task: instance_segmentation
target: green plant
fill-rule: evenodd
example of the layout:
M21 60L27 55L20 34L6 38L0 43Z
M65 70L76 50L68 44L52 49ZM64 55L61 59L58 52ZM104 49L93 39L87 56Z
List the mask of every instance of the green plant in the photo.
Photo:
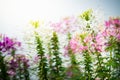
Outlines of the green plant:
M36 45L37 54L39 58L38 72L39 80L48 80L47 75L48 68L47 67L47 58L46 60L44 49L42 45L42 42L39 35L38 36L37 32L35 38L36 36L36 41L37 47Z
M92 68L93 70L92 66L93 68L92 63L92 59L90 55L86 50L83 55L84 59L84 64L85 68L84 66L85 70L84 75L85 80L93 80L93 76L91 75L93 75L93 71Z
M96 59L97 61L96 65L97 67L95 73L96 73L96 77L100 78L102 80L109 79L109 69L107 67L107 63L106 63L102 60L106 59L102 57L101 53L97 52L96 53Z
M63 80L64 79L63 75L64 77L64 68L62 66L62 61L60 55L61 54L59 50L59 43L58 38L56 32L53 32L53 35L51 39L50 50L51 51L50 56L51 54L50 61L50 70L51 68L50 73L50 80L54 80L52 79L57 80Z
M67 36L68 37L68 41L67 48L68 46L67 52L69 53L67 53L70 58L70 61L71 65L67 67L66 72L67 79L72 80L80 80L78 79L82 80L83 78L82 72L81 72L80 68L79 63L76 58L76 57L75 53L76 54L71 48L70 42L71 38L71 34L69 32Z
M116 45L116 47L114 47L113 62L115 64L111 65L113 66L113 70L112 73L113 71L112 76L113 74L112 78L112 79L117 80L119 80L120 78L120 42L117 42Z
M7 69L8 71L6 63L4 59L4 55L3 57L1 51L0 53L0 79L6 80L10 80L8 73L7 75Z

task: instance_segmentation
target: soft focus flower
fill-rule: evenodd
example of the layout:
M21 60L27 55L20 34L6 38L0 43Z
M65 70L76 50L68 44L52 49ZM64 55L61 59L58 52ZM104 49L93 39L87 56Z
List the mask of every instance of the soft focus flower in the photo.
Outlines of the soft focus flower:
M79 49L79 42L74 38L70 40L70 48L75 52L77 52Z
M120 41L120 34L118 34L117 37L118 41Z
M72 71L69 71L66 73L68 77L72 77L73 74Z
M16 60L20 62L21 64L25 64L23 65L28 68L29 66L29 59L27 59L25 55L19 54L16 55Z
M79 49L80 52L82 52L88 49L88 47L86 46L81 45Z
M117 39L118 42L120 39L119 37L120 33L120 19L118 18L113 19L115 18L111 18L110 20L105 22L105 30L103 32L104 37L110 37L108 38L113 37Z
M85 37L84 42L87 43L92 41L92 37L93 36L89 35Z
M64 55L65 57L68 56L68 46L65 46L64 49Z
M76 31L78 27L76 23L77 21L76 22L77 18L73 16L71 17L66 17L61 20L60 21L55 23L51 23L51 25L49 26L53 27L54 30L59 33L65 34L71 32L72 32L72 33Z
M35 55L34 62L35 64L39 62L40 57L37 55L36 57Z
M24 69L28 69L29 65L30 67L29 63L29 59L27 59L25 55L19 54L15 54L15 55L8 63L8 69L7 73L11 76L13 76L17 74L18 70L21 70L23 73Z
M99 78L95 78L95 80L102 80Z
M92 51L102 52L103 50L103 49L102 45L101 45L94 43L92 44L93 50Z
M8 69L7 73L11 76L12 76L16 75L16 71L19 66L16 60L14 58L12 59L11 59L8 65L9 65L8 68Z
M11 76L15 76L16 74L17 73L13 70L11 69L6 72Z
M110 21L105 21L105 25L106 27L110 27Z
M17 60L13 59L9 62L10 68L14 69L19 67L18 66Z
M104 44L104 40L105 40L103 36L100 34L99 34L96 36L95 37L96 44L103 45Z
M106 45L106 41L103 35L101 34L103 33L101 33L97 34L94 38L94 40L91 45L91 46L94 52L95 51L101 52L105 51L105 45L106 47L105 43Z
M19 48L21 45L21 43L6 36L2 36L2 38L0 42L0 51L3 52L11 53L13 51L11 50L16 50L18 46Z
M62 27L62 25L63 27L62 22L57 22L59 23L53 23L52 22L51 27L53 27L53 29L57 32L63 33Z

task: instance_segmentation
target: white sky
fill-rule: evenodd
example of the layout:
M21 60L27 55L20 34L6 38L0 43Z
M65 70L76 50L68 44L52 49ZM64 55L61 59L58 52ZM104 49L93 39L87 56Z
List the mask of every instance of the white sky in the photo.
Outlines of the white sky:
M2 33L10 35L18 36L24 27L28 24L30 20L40 20L38 19L47 20L53 20L58 19L64 16L75 15L77 15L86 10L90 8L95 9L100 9L105 12L106 17L110 16L111 15L120 15L120 10L118 10L120 6L119 5L120 0L0 0L0 33Z

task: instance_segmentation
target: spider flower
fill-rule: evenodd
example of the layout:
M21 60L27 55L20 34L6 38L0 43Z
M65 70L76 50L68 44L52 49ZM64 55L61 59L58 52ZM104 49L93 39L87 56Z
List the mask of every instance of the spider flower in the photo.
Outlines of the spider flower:
M21 42L19 42L6 36L2 36L0 42L0 52L5 53L5 52L10 53L14 50L16 50L18 46L19 48L21 46Z

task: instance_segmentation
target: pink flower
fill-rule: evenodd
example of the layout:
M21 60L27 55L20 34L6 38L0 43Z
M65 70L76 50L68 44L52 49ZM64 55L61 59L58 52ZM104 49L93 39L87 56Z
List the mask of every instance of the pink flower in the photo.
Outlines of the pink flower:
M74 38L70 40L70 48L75 52L79 51L78 50L79 43L78 42L75 38Z
M111 18L111 22L113 23L110 24L120 24L120 20L118 19L114 19L112 20Z
M96 48L96 49L98 52L102 52L103 50L103 46L102 45L98 45Z
M68 46L65 46L64 49L64 55L65 57L68 56Z
M4 53L5 52L9 53L8 54L12 52L12 50L16 50L18 46L19 48L21 45L21 43L17 41L15 41L15 40L8 37L4 35L2 36L0 37L2 37L0 43L0 51Z
M39 62L40 57L39 56L35 56L34 61L35 64Z
M23 63L25 67L28 68L30 66L29 63L29 59L27 59L25 55L21 54L17 54L16 57L16 61L20 61L22 65Z
M120 31L120 19L116 18L117 19L113 19L111 18L110 20L105 22L107 24L105 25L106 27L103 33L104 37L113 38L111 37L116 38L117 42L118 41L120 40L120 35L119 37ZM109 27L108 28L108 26L109 26Z
M87 46L83 46L81 45L79 49L80 52L82 52L88 49L88 47Z
M106 27L110 27L110 21L105 21L105 25Z
M52 22L51 27L53 27L53 28L56 32L60 32L61 34L62 30L62 22L57 22L59 23L53 23Z
M102 80L99 78L95 78L95 80Z
M64 23L66 24L64 25L71 25L75 23L76 22L76 18L73 16L71 17L66 17L61 21Z
M104 37L108 36L107 30L105 29L102 33L102 34Z
M104 51L103 46L105 46L97 43L94 43L90 46L94 48L93 49L92 51L104 52L102 51Z
M16 74L16 72L11 69L6 72L11 76L17 75Z
M106 45L105 46L106 42L106 41L103 35L103 33L99 33L101 34L97 34L95 37L94 41L91 45L92 49L91 47L92 51L102 52L105 51L104 49Z
M118 41L120 41L120 34L118 34L117 37Z
M103 36L101 35L103 34L98 34L95 38L96 44L103 45L105 40Z
M85 44L86 43L91 42L92 41L92 37L90 35L88 36L84 39Z
M69 32L74 32L77 28L76 24L75 24L77 19L73 16L74 17L68 17L64 18L58 22L54 23L51 23L51 28L52 26L54 30L59 33L65 34Z
M67 76L71 77L73 74L71 71L68 71L67 74Z

